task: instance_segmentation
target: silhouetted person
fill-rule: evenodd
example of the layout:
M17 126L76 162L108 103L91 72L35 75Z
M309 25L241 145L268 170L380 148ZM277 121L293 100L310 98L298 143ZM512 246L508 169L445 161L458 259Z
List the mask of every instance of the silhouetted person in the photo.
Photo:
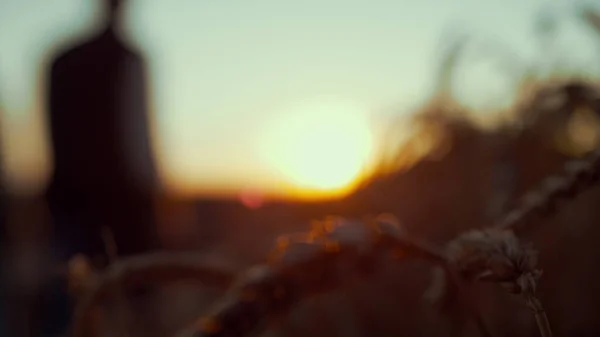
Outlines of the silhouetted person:
M123 41L117 32L123 0L104 0L107 18L98 35L58 56L52 65L50 77L48 110L54 163L54 172L48 191L48 197L55 220L56 232L68 249L67 255L79 250L89 254L97 254L103 251L100 232L101 226L108 226L114 234L119 253L124 255L141 252L155 247L156 242L153 218L152 191L156 181L150 145L147 110L145 67L143 59Z
M50 70L47 107L52 149L54 158L54 170L46 195L53 220L55 238L54 245L58 258L64 262L76 253L83 253L92 258L104 254L104 243L102 237L102 228L107 226L112 232L120 256L138 253L157 248L158 242L154 220L153 191L157 182L149 137L148 110L145 64L141 56L124 42L117 32L124 0L104 0L105 20L98 33L88 40L60 54L53 62ZM44 317L55 326L47 329L62 329L65 323L64 311L56 310L57 317ZM57 296L56 289L50 293L46 292L47 300L56 304Z

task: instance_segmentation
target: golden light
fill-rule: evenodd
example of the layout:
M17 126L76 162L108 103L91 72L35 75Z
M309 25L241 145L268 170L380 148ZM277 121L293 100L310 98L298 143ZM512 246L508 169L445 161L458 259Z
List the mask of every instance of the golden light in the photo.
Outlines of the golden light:
M373 141L372 133L367 118L367 110L356 104L337 101L321 101L310 104L295 105L290 108L281 110L267 131L263 148L267 161L291 184L298 189L296 192L314 195L316 194L333 196L347 192L358 179L371 154Z

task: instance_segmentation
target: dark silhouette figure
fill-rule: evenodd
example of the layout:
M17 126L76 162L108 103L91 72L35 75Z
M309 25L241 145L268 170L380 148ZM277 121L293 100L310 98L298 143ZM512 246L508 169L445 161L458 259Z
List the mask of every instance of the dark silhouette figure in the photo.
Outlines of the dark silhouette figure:
M52 63L50 72L47 107L52 149L54 157L54 170L46 195L52 218L54 238L53 247L62 263L77 253L83 253L92 258L104 257L105 247L104 229L110 229L120 256L135 254L158 248L153 202L153 196L157 183L149 136L146 73L143 58L122 40L117 31L124 0L104 0L105 21L96 35L58 55ZM43 292L40 305L42 330L47 334L62 333L68 323L70 307L64 284L54 284Z
M51 139L54 158L54 172L47 194L51 210L55 219L55 230L67 256L78 251L92 255L102 253L104 249L101 238L101 227L107 227L112 230L120 256L137 253L151 249L157 244L153 219L152 190L156 183L156 179L149 138L146 90L145 66L143 59L120 38L117 31L123 0L105 0L107 18L98 35L63 53L53 61L50 75L48 108Z

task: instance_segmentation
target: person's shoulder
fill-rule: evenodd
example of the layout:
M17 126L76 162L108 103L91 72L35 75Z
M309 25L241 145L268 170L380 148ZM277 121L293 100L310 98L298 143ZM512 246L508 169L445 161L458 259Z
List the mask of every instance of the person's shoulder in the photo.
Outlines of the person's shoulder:
M51 63L52 67L59 67L73 63L75 61L84 55L88 54L91 46L89 39L81 42L64 47L60 49L55 53Z

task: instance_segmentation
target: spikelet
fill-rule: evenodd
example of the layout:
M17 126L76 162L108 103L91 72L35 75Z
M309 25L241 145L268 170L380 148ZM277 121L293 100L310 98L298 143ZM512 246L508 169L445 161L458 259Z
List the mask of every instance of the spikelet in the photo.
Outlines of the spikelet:
M513 232L494 228L467 231L449 244L446 251L447 257L456 268L464 279L471 281L486 281L499 283L512 293L520 293L524 291L521 279L530 275L536 282L542 272L536 269L537 259L537 252L529 245L522 244Z
M522 244L512 231L495 228L487 228L487 229L467 231L450 242L447 246L445 253L448 260L460 274L462 278L469 282L477 281L498 283L511 293L518 294L524 291L521 279L531 277L536 283L542 272L536 268L538 253L530 245ZM446 296L445 291L444 276L435 271L432 285L426 294L428 300L439 301L442 297Z
M564 173L559 176L552 176L546 179L539 188L530 192L524 196L519 207L507 214L501 221L494 225L494 227L509 229L519 232L527 228L527 225L537 216L551 215L557 208L559 200L573 199L596 184L600 178L600 148L588 154L585 158L567 162L564 166Z

